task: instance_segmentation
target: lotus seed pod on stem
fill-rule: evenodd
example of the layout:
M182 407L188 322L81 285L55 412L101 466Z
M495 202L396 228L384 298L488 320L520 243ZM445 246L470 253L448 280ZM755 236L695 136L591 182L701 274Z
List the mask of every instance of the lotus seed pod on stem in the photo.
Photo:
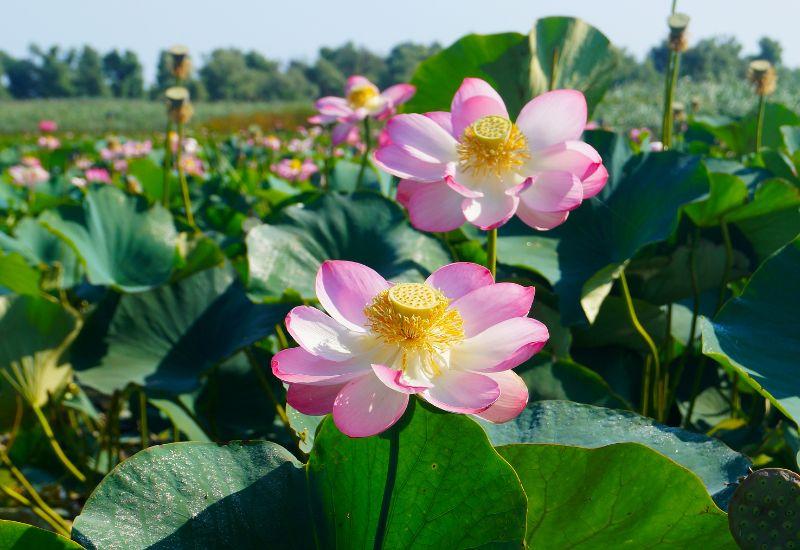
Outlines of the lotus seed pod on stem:
M171 60L172 71L173 75L179 82L187 79L191 71L191 60L189 56L189 52L187 47L182 45L175 45L170 48L168 52Z
M765 548L800 548L800 475L789 470L778 468L766 468L754 472L742 479L730 502L728 512L729 527L734 538L741 548L746 550Z
M691 18L687 15L682 13L673 13L668 19L668 25L670 29L670 33L668 41L669 48L674 51L680 53L685 52L688 48L688 39L686 31Z
M777 83L777 75L775 69L769 61L765 60L755 60L750 63L748 70L748 79L754 86L757 95L763 96L770 95L775 92Z
M184 124L190 120L193 114L193 108L190 99L189 92L185 87L169 87L165 93L167 104L168 115L171 121L175 123Z

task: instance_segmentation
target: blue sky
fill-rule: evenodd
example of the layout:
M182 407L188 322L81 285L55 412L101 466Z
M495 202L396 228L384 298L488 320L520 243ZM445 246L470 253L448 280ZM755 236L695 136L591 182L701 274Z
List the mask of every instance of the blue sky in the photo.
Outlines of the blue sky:
M382 53L398 42L409 40L447 44L469 32L488 33L514 30L525 32L536 18L549 15L575 15L583 18L603 31L613 42L641 56L665 34L665 20L671 0L259 0L22 0L5 2L0 47L16 55L25 53L29 44L76 46L87 42L102 50L114 47L136 50L145 65L147 81L152 81L157 50L175 43L187 44L197 56L224 45L257 50L274 59L313 59L318 48L351 40ZM800 67L800 34L796 29L800 14L800 0L679 0L678 9L692 16L691 31L692 40L721 33L735 36L752 52L760 35L768 34L783 43L785 63Z

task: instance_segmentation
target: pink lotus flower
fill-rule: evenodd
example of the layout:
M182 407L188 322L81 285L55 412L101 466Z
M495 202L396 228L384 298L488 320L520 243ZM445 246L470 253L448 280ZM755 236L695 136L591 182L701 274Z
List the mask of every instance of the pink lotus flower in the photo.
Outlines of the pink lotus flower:
M533 301L535 288L509 283L495 283L488 269L471 263L455 263L440 268L423 283L391 283L363 264L344 261L328 261L322 264L316 279L316 296L328 314L307 305L294 308L286 318L287 329L300 346L281 351L272 359L272 373L288 384L287 403L306 415L331 414L340 431L354 438L376 435L393 425L402 416L413 393L435 406L450 412L476 415L493 422L504 422L517 416L527 404L528 392L523 380L511 370L543 348L549 336L546 326L527 316Z
M201 177L205 175L205 168L201 160L196 155L186 155L181 157L181 165L185 173L190 176Z
M664 147L663 142L659 141L654 141L650 143L650 151L655 152L660 152L664 150Z
M271 165L271 170L280 177L286 180L295 182L308 180L311 176L318 171L318 168L312 160L308 159L302 161L298 159L290 159L286 158L275 164Z
M397 106L408 101L416 93L416 88L409 84L398 84L390 87L382 92L371 82L363 76L354 75L348 78L345 89L345 97L326 96L317 100L315 106L320 113L308 119L310 123L317 124L324 124L337 123L332 135L334 146L343 143L353 131L358 131L357 127L358 123L368 117L383 119L395 114Z
M277 136L273 135L269 135L263 138L263 146L267 149L274 151L279 151L281 147L281 140Z
M108 184L112 182L109 172L104 168L90 168L85 171L85 179L90 183L104 183Z
M198 153L200 148L196 139L189 137L184 137L182 143L183 148L182 152L189 155L193 155ZM169 142L171 151L174 155L177 153L178 141L178 134L175 132L169 132Z
M37 184L47 182L50 177L50 173L40 165L37 158L34 163L30 160L23 159L22 164L16 165L9 168L9 173L14 184L27 187L33 187Z
M491 229L504 225L515 213L526 224L537 229L550 229L564 222L570 211L578 207L583 200L597 194L607 182L608 174L597 151L580 139L587 121L587 106L583 94L573 90L557 90L540 95L525 105L515 123L510 121L504 102L496 91L482 79L470 78L464 80L453 99L450 113L403 114L393 117L387 125L389 143L376 150L375 161L388 172L401 178L397 199L407 207L413 226L426 231L449 231L457 228L467 221L483 229Z
M53 136L40 136L37 141L38 146L44 149L51 150L55 150L59 148L61 144L59 139Z
M113 162L113 167L114 171L118 172L123 173L127 172L128 168L128 164L127 160L123 159L118 159Z
M634 128L630 130L629 135L630 140L636 144L640 145L647 139L652 135L651 129L644 127L640 128Z
M51 133L57 131L58 127L57 123L52 120L40 120L38 124L38 128L40 132L47 133Z

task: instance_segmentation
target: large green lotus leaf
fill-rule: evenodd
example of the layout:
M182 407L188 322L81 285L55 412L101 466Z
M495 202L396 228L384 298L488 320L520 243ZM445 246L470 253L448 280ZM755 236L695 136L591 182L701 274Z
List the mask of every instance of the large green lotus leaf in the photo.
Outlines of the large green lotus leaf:
M476 77L485 80L495 88L503 98L511 116L515 117L525 103L533 97L528 80L530 50L527 36L519 33L502 33L487 35L470 34L461 38L450 46L421 63L412 77L411 83L417 87L416 95L403 107L406 112L449 111L453 96L465 77Z
M528 548L565 548L588 549L613 548L668 548L737 549L729 533L726 515L715 506L697 476L657 452L637 443L620 443L594 449L557 445L539 445L521 444L502 446L497 450L516 470L528 496L528 528L526 538Z
M800 239L797 239L770 258L754 273L741 295L725 304L713 321L706 319L702 320L703 352L739 375L796 423L800 421L800 379L797 375L797 362L800 355L800 324L797 319L800 305Z
M257 226L249 232L246 240L250 278L249 291L256 298L279 297L291 288L306 298L313 298L315 294L314 285L316 274L322 262L329 259L354 261L370 266L387 278L398 280L421 280L429 273L451 261L449 254L437 240L412 228L398 204L374 193L367 192L348 195L329 193L318 198L309 204L286 207L276 224Z
M70 540L51 532L23 523L0 519L0 548L4 550L82 550L81 546Z
M218 444L189 442L151 447L131 457L107 476L90 497L73 527L73 538L90 550L179 549L220 549L309 548L311 531L307 521L307 501L302 467L287 450L271 442Z
M617 58L607 37L583 20L570 17L548 17L537 20L530 34L530 46L531 54L530 77L532 95L536 96L552 89L576 89L584 93L589 107L589 115L600 101L614 78Z
M22 294L32 296L36 296L40 294L39 282L41 278L40 272L36 269L30 266L28 262L21 254L14 252L5 254L0 250L0 295L12 293Z
M27 373L25 386L29 395L40 407L46 403L51 393L55 393L69 380L70 368L59 362L65 340L75 329L75 320L59 305L38 297L24 296L0 296L0 371L4 370L11 373L10 366L15 365ZM11 417L15 402L13 397L14 391L4 377L0 376L0 426L5 425L7 420Z
M127 292L137 292L155 287L167 281L173 269L176 247L176 233L170 213L158 205L149 208L144 198L130 196L111 186L92 187L88 192L83 206L63 206L54 211L48 211L39 218L42 223L69 241L85 264L89 281L96 285L110 285Z
M189 392L198 387L200 377L207 369L245 347L272 333L276 324L281 322L289 307L285 304L254 304L248 298L231 268L215 268L204 271L175 283L148 292L123 295L109 294L88 321L72 350L73 365L81 382L105 393L121 390L131 383L172 395Z
M469 418L437 411L412 398L410 409L400 423L396 478L393 485L387 489L387 470L390 453L390 438L386 436L352 439L342 434L328 417L320 426L307 467L311 493L316 496L313 502L320 548L373 548L385 489L389 491L390 501L383 549L425 548L474 548L492 545L520 546L525 532L525 496L514 471L497 455L479 426Z
M529 397L531 401L555 400L566 400L603 406L626 408L630 406L622 397L617 394L599 374L589 368L567 359L548 359L539 354L516 370L517 374L524 380L529 391Z
M35 220L30 218L24 218L14 229L13 237L0 232L0 248L20 254L32 265L58 266L60 279L60 288L69 288L80 282L82 274L82 269L76 254L68 244Z
M533 230L515 219L501 228L498 246L498 257L500 262L537 271L551 283L557 293L564 323L570 325L582 323L596 315L602 300L608 293L620 267L646 245L666 240L675 229L681 207L705 195L709 190L708 175L699 158L677 152L634 156L626 163L621 176L612 178L597 198L592 198L571 214L565 223L553 230L541 232Z
M730 449L718 440L699 434L659 424L651 419L629 412L564 401L542 401L529 404L522 414L510 422L498 425L482 422L495 446L522 443L543 443L595 448L617 443L640 443L670 458L693 472L702 479L709 493L721 507L726 508L739 476L747 475L750 464L746 458Z

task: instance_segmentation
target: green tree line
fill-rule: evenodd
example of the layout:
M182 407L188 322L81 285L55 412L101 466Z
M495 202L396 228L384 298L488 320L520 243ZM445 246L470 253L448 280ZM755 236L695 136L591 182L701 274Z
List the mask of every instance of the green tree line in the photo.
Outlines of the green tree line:
M383 88L398 82L408 81L418 64L441 49L438 44L425 45L408 42L397 44L385 57L349 42L336 48L322 47L314 62L293 61L285 63L268 58L256 51L231 48L216 49L204 56L195 56L196 69L187 84L195 98L201 100L301 100L341 93L348 74L363 74ZM81 97L156 98L173 82L167 51L160 51L153 85L146 85L140 60L135 52L115 50L102 53L87 45L79 49L65 49L55 46L45 49L33 44L25 57L15 57L0 50L0 97L21 99ZM702 81L743 73L750 58L763 58L780 65L782 49L777 41L764 37L759 43L759 52L751 56L744 56L742 45L733 37L717 37L700 40L684 54L681 69L683 74ZM640 61L624 51L619 52L621 63L617 78L618 83L655 78L666 66L667 46L664 42L652 48L644 60Z

